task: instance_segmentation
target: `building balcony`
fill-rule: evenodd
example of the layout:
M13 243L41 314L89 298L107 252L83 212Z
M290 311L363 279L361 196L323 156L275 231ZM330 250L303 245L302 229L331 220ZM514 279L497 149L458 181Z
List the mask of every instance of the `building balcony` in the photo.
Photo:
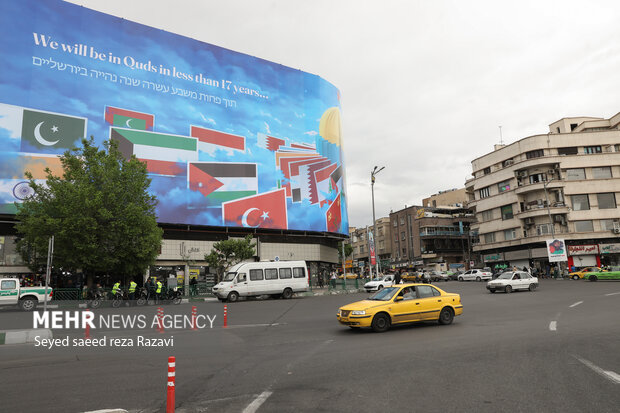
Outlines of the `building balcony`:
M445 236L452 237L467 237L467 232L461 233L458 231L435 231L432 233L420 232L420 237L428 238L431 237L447 237Z
M515 189L515 193L518 195L527 193L532 192L544 191L544 187L545 181L540 182L532 183L527 182L523 182ZM555 188L564 188L564 181L558 181L554 180L547 184L547 190Z
M429 252L427 253L422 253L421 256L424 259L433 258L437 258L438 256L438 254L433 252Z
M540 204L534 206L526 207L527 210L516 213L515 216L520 219L532 218L540 216L547 216L548 212L546 204ZM557 203L549 207L549 211L552 215L561 214L567 214L570 209L566 206L560 203Z

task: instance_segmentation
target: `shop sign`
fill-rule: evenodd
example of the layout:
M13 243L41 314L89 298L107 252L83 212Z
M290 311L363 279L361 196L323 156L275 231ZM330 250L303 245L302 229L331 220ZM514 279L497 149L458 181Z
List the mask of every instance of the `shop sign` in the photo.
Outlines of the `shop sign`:
M415 260L417 261L413 261L412 264L414 266L420 265L424 265L424 264L423 260Z
M490 262L503 261L503 258L502 253L499 253L495 254L488 254L483 257L484 262ZM472 265L471 262L470 265Z
M592 244L590 245L589 245L568 246L568 251L570 256L579 255L595 255L599 253L598 245L596 244Z
M620 243L616 243L612 244L599 244L600 253L603 254L620 254Z

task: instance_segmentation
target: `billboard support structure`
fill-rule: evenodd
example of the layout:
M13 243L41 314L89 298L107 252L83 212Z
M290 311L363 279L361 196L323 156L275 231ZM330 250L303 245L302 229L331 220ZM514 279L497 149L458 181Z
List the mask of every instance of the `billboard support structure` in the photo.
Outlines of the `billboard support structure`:
M548 196L547 185L552 182L555 178L550 179L552 180L546 181L543 185L544 191L548 217L550 222L552 239L555 240L555 231L554 226L555 226L550 212L550 208ZM560 261L556 262L557 267L557 271L556 278L561 277L561 272ZM547 248L549 253L549 243L547 243Z

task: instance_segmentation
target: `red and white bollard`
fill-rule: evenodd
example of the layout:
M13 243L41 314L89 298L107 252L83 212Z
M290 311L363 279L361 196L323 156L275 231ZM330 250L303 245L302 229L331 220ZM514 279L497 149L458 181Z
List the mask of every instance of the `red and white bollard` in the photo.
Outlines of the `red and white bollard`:
M226 328L228 327L227 320L227 305L224 305L224 323L223 327Z
M164 333L163 318L164 312L162 307L158 307L157 313L158 323L158 332L160 333Z
M175 409L175 373L176 365L174 356L170 356L168 359L168 373L167 386L166 409L166 413L174 413Z
M84 338L87 339L91 338L90 333L90 323L86 323L85 329L85 333ZM90 311L87 307L86 312L90 312Z
M198 330L197 325L197 308L196 306L192 306L192 329L193 331L197 331Z

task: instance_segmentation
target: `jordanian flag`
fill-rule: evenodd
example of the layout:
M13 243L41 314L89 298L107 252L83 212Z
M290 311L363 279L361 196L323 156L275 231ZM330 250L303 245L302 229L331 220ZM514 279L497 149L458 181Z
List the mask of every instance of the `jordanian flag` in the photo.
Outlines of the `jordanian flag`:
M256 164L250 163L227 163L205 162L190 162L188 166L188 186L191 190L199 192L205 196L210 206L220 205L223 202L258 194L258 187L257 168Z
M105 118L106 122L113 126L132 129L152 131L154 123L154 115L110 106L106 106L105 111Z
M116 140L119 144L119 150L128 160L133 154L140 160L146 163L148 172L163 175L186 175L187 161L195 161L198 159L197 144L197 138L144 131L115 128L111 128L111 139Z
M80 118L67 115L24 109L23 112L20 152L47 153L62 153L66 150L75 147L80 140L86 136L86 128L87 120L84 118Z

